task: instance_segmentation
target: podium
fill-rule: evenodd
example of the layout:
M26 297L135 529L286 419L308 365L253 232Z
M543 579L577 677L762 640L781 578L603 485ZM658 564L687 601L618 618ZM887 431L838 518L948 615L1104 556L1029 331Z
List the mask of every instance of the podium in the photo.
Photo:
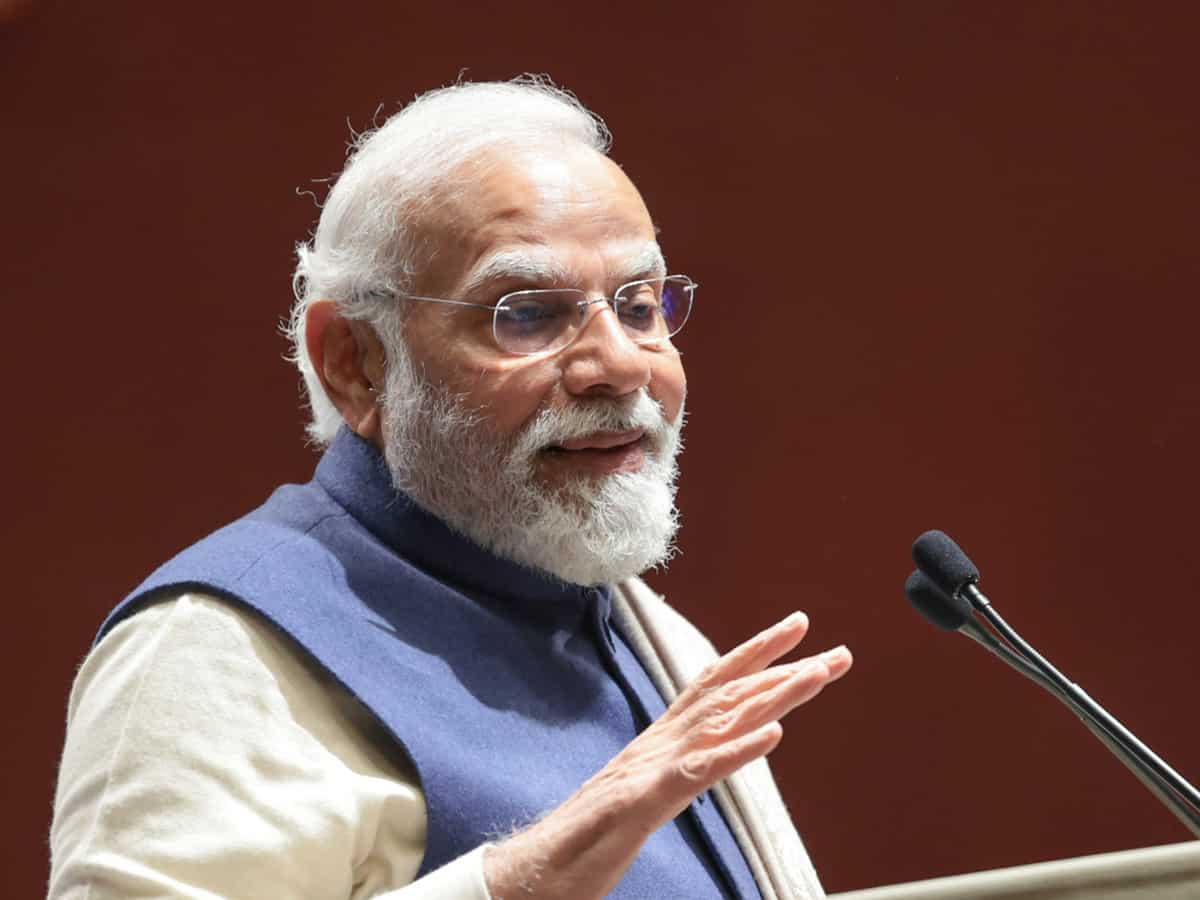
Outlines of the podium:
M829 900L1059 900L1200 900L1200 841L1183 843L1040 863L829 895Z

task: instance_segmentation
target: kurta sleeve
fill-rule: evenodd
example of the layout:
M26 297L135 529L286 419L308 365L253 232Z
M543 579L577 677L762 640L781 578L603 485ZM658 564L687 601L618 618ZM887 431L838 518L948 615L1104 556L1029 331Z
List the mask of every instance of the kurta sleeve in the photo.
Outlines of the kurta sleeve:
M194 898L200 900L363 900L374 897L390 900L488 900L481 848L414 882L425 847L426 807L416 772L364 707L267 623L215 599L193 594L155 605L118 625L83 662L72 691L51 834L50 900L130 900L134 898Z

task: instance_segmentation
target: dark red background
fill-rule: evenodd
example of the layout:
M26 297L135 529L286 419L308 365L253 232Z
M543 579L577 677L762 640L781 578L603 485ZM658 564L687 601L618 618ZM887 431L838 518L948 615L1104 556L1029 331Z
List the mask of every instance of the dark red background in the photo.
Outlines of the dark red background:
M70 678L104 612L162 558L258 501L280 480L305 480L315 459L302 440L297 384L275 327L288 310L292 247L312 227L317 180L340 169L349 123L359 130L417 92L454 80L547 71L606 117L616 137L613 153L644 191L673 265L702 283L697 316L681 340L692 389L682 489L683 555L655 583L725 647L798 606L811 612L814 648L849 642L858 660L849 678L791 719L774 761L789 802L831 891L1186 839L1186 833L1064 710L959 637L935 632L910 610L901 593L910 539L929 526L951 530L982 565L985 588L1022 632L1185 774L1199 778L1194 527L1200 424L1195 346L1200 212L1197 16L1193 3L442 3L71 3L35 2L0 26L4 245L2 259L9 511L3 522L9 606L3 652L11 725L3 745L4 897L43 891L51 797Z

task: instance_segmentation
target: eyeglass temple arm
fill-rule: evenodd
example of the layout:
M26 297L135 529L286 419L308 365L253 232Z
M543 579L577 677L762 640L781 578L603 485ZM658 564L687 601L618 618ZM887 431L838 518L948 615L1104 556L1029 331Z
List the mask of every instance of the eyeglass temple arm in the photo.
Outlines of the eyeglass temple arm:
M495 310L496 306L492 305L451 299L427 297L418 295L404 294L393 294L396 298L451 305Z
M442 298L436 298L389 291L367 291L369 297L411 300L444 304L491 309L496 308L492 305Z

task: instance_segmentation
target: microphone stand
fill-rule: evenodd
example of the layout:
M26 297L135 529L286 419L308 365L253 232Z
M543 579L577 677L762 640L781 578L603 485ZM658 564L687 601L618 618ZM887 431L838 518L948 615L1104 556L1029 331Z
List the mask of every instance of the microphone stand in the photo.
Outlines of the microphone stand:
M1015 651L997 641L977 623L970 621L959 629L1020 672L1062 700L1109 749L1196 837L1200 838L1200 793L1076 684L1072 682L1036 651L995 611L987 597L969 581L959 591Z

